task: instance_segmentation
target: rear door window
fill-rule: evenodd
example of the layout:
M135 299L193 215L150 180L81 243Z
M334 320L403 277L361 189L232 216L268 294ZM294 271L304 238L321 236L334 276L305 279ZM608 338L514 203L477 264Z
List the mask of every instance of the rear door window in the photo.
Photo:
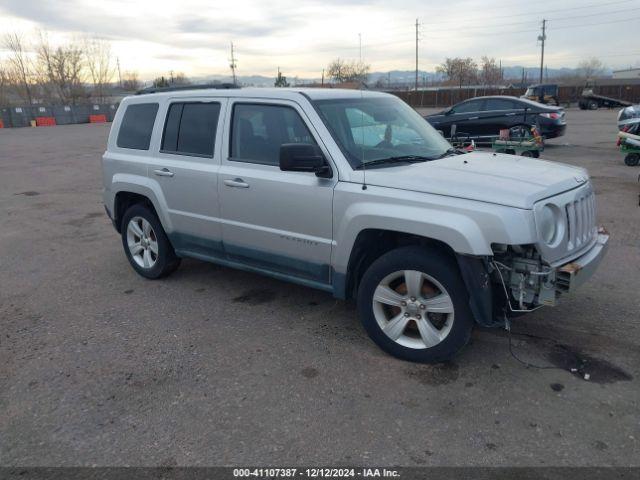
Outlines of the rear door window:
M463 103L458 105L453 108L453 113L463 113L476 112L481 110L481 104L484 102L481 100L477 100L475 101L471 101Z
M506 99L487 99L484 110L486 111L505 110L512 110L516 107L513 101Z
M125 111L120 127L116 143L118 147L122 148L142 150L148 150L155 120L159 105L158 103L145 103L128 105Z
M220 103L190 102L179 102L171 104L168 110L163 137L161 151L165 153L171 153L196 156L213 157L216 132L220 110Z

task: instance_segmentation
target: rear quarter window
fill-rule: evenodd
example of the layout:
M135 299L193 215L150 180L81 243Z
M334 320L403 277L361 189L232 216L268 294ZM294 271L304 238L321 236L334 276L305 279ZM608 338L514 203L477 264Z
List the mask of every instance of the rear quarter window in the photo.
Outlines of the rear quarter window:
M120 126L116 143L118 147L123 148L141 150L148 150L159 104L157 103L145 103L143 104L132 104L127 106Z

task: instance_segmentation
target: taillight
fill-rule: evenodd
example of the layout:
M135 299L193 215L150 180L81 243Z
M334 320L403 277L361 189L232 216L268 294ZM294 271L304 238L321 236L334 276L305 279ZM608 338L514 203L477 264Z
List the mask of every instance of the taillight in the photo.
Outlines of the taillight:
M616 146L621 146L622 142L622 137L618 136L616 143ZM629 129L629 125L625 125L622 129L621 132L627 132Z
M560 114L553 112L555 113L540 113L540 116L551 119L555 120L560 118Z

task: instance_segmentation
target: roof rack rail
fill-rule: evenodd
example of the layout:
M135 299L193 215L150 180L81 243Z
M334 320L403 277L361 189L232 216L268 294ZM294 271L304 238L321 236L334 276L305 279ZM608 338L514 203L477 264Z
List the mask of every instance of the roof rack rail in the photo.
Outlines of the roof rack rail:
M174 91L188 90L211 89L237 89L241 87L231 83L221 83L215 84L211 84L200 84L178 85L163 87L148 87L137 91L135 95L149 94L154 93Z

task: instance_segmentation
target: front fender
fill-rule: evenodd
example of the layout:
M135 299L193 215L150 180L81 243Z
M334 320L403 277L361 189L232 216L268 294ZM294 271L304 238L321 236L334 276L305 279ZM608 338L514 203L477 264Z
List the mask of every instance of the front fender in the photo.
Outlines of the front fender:
M447 245L458 254L477 256L492 256L492 243L499 243L519 245L535 242L536 234L532 211L460 198L373 186L363 190L361 185L341 183L336 187L334 198L334 236L335 244L332 256L333 269L339 273L346 273L350 255L359 232L368 229L376 229L411 234L439 241Z

